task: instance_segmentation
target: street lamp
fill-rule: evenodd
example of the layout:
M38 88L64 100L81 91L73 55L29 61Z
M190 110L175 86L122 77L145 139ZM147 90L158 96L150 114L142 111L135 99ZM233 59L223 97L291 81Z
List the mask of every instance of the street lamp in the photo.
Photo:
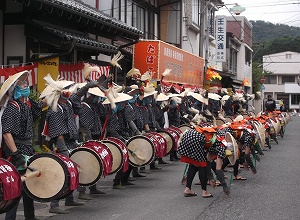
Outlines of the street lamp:
M235 7L234 5L231 9L230 7L230 12L234 13L236 15L240 15L240 13L244 12L246 10L245 7L243 7L241 6L236 3L235 2Z

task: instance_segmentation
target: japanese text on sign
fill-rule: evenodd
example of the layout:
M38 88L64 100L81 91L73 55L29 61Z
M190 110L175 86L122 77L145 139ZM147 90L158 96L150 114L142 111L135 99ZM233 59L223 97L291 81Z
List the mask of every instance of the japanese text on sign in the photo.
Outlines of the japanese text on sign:
M157 49L154 45L150 44L149 44L147 48L146 65L147 63L147 71L149 71L151 75L155 74L155 68L154 66L156 63L157 56L155 55L156 53L156 49Z
M225 16L216 16L216 62L226 62L226 20Z

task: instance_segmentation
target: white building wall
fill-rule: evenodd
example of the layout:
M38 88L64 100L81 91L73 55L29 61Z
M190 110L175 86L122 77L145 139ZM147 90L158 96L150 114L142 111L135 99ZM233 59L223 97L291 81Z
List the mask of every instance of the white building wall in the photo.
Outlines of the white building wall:
M182 49L198 56L199 56L199 34L194 31L190 29L189 28L186 32L187 35L184 36L188 36L188 40L186 41L182 41ZM183 28L184 30L184 27Z
M272 94L275 100L278 94L283 94L288 95L289 99L289 109L299 109L299 104L291 104L291 94L295 94L300 95L300 86L296 82L296 78L294 82L287 82L282 85L282 76L289 75L293 75L295 76L300 74L300 53L293 52L289 51L273 54L263 56L263 69L267 71L272 71L273 75L277 76L277 84L264 84L265 88L264 93Z
M181 29L181 49L182 49L198 56L199 56L199 30L197 32L197 27L190 28L192 27L192 25L188 23L191 23L191 21L183 21L182 19L181 24L182 22ZM191 9L192 9L191 1L189 2L182 2L182 15L190 18L187 19L191 19L192 13ZM170 27L174 28L174 25Z
M241 44L240 50L237 55L237 74L236 79L242 81L243 81L244 77L243 70L244 72L245 58L245 47L242 45Z

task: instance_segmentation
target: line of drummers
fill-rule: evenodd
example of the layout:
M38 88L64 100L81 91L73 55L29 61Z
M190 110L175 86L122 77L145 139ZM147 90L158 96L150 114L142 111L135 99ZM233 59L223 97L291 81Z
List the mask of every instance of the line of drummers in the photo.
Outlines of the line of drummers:
M91 199L86 192L88 186L91 194L99 194L103 193L96 188L96 183L108 175L115 175L113 182L113 189L123 189L128 185L134 185L130 181L130 174L134 177L143 177L143 173L147 173L145 166L150 164L150 169L159 169L158 164L166 164L163 158L170 154L170 160L180 160L189 165L186 174L186 187L184 193L186 197L197 195L191 190L192 181L198 170L202 188L202 197L211 197L210 193L205 189L208 181L215 187L215 181L211 171L214 171L227 196L231 193L224 177L223 169L230 163L234 166L234 175L238 179L238 165L242 163L256 173L253 158L259 160L259 156L266 145L271 149L270 138L277 140L277 134L284 134L285 125L290 121L289 114L275 111L262 113L256 116L251 112L246 110L248 106L246 101L252 97L245 94L224 92L220 94L215 88L199 93L186 90L181 93L165 93L156 90L148 91L142 86L121 87L106 79L77 84L71 81L55 80L49 75L45 78L47 86L40 96L49 108L47 110L43 135L47 141L47 147L50 152L34 154L26 158L27 169L21 177L16 168L6 159L1 159L0 169L1 173L0 177L2 181L1 190L0 212L4 213L10 210L18 204L23 190L31 199L41 202L51 202L50 212L64 214L69 212L59 208L59 200L64 199L67 206L76 206L84 204L75 201L73 197L73 191L78 190L80 199ZM18 109L19 102L12 99L7 103Z

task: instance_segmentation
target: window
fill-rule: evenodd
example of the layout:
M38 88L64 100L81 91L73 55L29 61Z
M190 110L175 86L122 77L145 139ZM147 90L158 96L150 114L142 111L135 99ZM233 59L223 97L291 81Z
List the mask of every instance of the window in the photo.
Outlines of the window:
M286 54L286 59L291 59L291 54Z
M133 5L131 0L129 0L127 1L126 14L126 22L127 24L132 26L132 19L133 21L132 17L133 15L133 11L132 8L133 10Z
M229 70L233 73L231 74L235 74L236 76L237 72L237 51L235 49L231 48L230 49L230 59Z
M251 50L249 50L246 46L245 49L245 64L249 66L250 66L252 58L252 54Z
M268 84L277 84L277 76L271 75L269 76L267 76L265 82L263 83Z
M155 33L155 13L151 11L138 6L138 4L133 2L133 0L128 0L124 1L120 0L113 0L113 17L126 23L136 28L145 33L145 38L150 39L154 39ZM153 1L149 2L155 6L155 1L151 0Z
M22 63L23 63L23 56L8 56L7 59L7 65L18 65Z
M286 83L287 82L295 82L295 76L282 76L282 84Z
M300 102L300 95L298 94L292 94L291 97L291 104L294 105L298 105Z
M193 23L197 25L198 26L200 26L200 15L201 11L200 8L201 8L200 6L201 0L193 0L192 5L192 19Z

